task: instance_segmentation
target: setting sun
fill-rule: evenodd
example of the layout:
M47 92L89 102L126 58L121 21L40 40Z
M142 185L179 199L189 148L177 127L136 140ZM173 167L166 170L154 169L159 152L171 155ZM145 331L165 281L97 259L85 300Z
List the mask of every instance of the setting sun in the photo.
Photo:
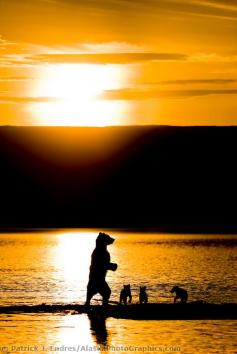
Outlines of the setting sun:
M119 89L121 79L117 67L110 65L80 64L55 64L43 68L39 78L33 88L35 97L47 97L49 101L37 103L32 103L29 108L36 119L38 124L74 126L74 125L89 126L102 126L119 124L120 103L117 101L108 101L99 98L105 91Z

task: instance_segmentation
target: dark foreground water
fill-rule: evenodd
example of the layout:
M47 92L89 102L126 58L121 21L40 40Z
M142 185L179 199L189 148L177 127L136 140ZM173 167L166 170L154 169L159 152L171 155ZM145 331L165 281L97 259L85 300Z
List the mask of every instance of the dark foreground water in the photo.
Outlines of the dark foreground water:
M109 353L142 352L223 353L237 353L237 321L142 321L109 319L105 321L89 319L86 315L69 314L28 314L0 315L0 352L41 352L100 352L104 351ZM117 241L109 247L112 261L119 264L118 271L108 273L107 279L112 289L112 300L117 301L122 284L131 284L134 302L138 302L138 290L140 285L147 285L150 302L172 302L171 287L176 284L185 287L188 291L190 300L203 300L216 303L237 302L237 236L201 235L182 235L131 233L112 231L110 233ZM0 299L1 305L20 304L58 303L80 303L84 302L91 254L98 231L66 231L4 234L0 234L0 268L1 276Z

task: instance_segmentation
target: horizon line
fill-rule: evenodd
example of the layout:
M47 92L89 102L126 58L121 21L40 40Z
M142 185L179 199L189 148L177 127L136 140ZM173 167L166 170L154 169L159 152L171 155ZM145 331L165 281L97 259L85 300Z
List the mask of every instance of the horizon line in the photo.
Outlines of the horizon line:
M107 128L213 128L211 127L216 128L237 127L237 124L217 125L212 124L212 125L186 125L154 124L131 124L127 125L127 124L97 126L87 125L14 125L6 124L4 125L0 125L0 128L94 128L102 129Z

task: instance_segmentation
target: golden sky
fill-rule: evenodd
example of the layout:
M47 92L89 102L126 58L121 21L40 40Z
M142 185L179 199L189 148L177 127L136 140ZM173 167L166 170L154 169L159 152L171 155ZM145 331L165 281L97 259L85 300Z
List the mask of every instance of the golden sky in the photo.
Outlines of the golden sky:
M237 0L0 0L0 125L99 125L138 124L200 125L233 125L237 123Z

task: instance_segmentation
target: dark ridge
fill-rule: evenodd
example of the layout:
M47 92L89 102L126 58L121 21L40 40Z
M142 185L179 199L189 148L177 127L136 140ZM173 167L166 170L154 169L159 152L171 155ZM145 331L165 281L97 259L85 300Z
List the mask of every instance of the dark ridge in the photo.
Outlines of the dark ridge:
M129 126L97 128L73 127L6 127L0 127L1 201L0 228L6 231L10 230L40 228L116 228L184 233L237 233L237 221L235 207L237 196L236 152L237 148L237 127L180 127L158 126Z

